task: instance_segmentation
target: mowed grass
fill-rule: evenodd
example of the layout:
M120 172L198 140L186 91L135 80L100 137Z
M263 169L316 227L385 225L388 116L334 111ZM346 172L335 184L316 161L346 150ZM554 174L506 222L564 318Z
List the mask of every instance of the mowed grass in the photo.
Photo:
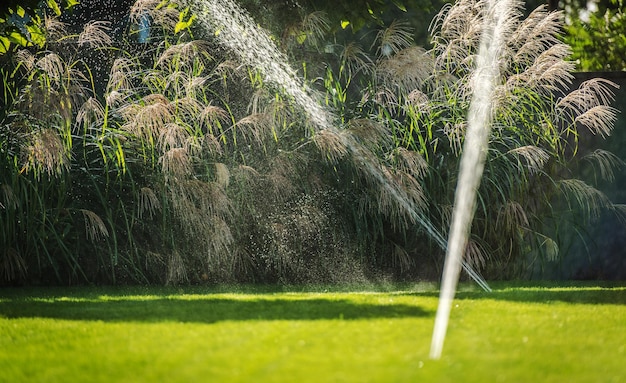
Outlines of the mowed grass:
M144 288L0 289L0 382L413 382L626 382L626 287L573 284L564 287L555 285L532 286L498 284L490 294L468 286L463 287L454 304L442 360L434 361L428 357L438 293L432 286L420 285L326 291L321 288L296 289L251 287L223 288Z

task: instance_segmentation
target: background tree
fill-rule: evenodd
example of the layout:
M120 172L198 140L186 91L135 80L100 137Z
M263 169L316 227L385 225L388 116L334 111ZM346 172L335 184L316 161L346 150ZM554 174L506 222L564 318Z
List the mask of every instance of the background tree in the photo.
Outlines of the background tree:
M593 8L580 8L572 7L566 10L567 20L565 40L572 48L573 52L572 58L576 61L578 68L584 71L621 71L626 70L626 6L623 0L606 0L593 3Z

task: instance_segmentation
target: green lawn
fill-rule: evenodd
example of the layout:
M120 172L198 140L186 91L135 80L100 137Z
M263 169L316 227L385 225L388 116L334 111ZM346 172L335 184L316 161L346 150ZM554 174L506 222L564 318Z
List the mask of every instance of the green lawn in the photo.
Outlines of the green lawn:
M467 286L458 294L452 312L443 358L437 362L428 359L430 340L437 303L437 293L432 286L416 285L352 290L313 288L291 290L253 287L221 288L80 288L0 289L0 382L356 382L626 382L626 287L571 284L565 287L496 284L492 294Z

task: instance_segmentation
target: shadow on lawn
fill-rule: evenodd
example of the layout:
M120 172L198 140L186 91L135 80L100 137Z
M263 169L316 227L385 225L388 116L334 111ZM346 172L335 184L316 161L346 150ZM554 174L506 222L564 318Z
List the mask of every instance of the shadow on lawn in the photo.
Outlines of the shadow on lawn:
M491 292L477 291L458 291L454 299L490 299L534 303L552 303L559 302L575 304L603 304L626 305L626 286L619 286L605 287L591 286L587 287L581 286L573 286L521 287L505 288L499 289L498 286L493 286L495 290ZM432 296L438 297L438 293L432 293Z
M127 321L156 322L164 321L214 323L219 321L274 320L313 320L336 319L352 320L360 319L417 317L432 316L433 314L417 306L397 304L359 304L344 300L308 299L264 299L244 300L208 297L200 299L189 300L173 298L158 298L146 300L127 299L84 301L53 300L47 301L24 299L5 300L0 302L0 317L11 318L48 318L74 320Z

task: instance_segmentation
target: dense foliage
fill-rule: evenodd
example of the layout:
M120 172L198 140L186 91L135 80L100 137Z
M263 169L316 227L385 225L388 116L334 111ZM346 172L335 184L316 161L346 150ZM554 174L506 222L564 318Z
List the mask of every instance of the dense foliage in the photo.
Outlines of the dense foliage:
M301 9L288 34L268 37L267 44L281 47L276 56L299 68L298 85L309 91L334 118L330 126L320 126L263 65L255 65L255 46L239 46L244 52L226 49L226 28L197 26L194 9L172 2L140 0L131 7L121 41L111 39L112 24L92 19L75 35L55 16L46 17L44 46L19 49L3 61L5 106L0 124L0 276L3 281L58 283L102 282L165 283L172 284L208 281L333 282L381 277L436 277L443 251L435 236L447 233L474 74L473 63L484 15L482 1L466 0L445 7L432 23L432 48L415 46L410 25L400 20L381 27L366 46L357 40L339 44L324 12ZM572 176L574 168L590 163L608 180L620 159L605 151L578 152L579 128L607 137L617 114L611 107L613 83L596 78L569 92L573 64L566 61L571 49L558 40L560 15L540 7L524 19L520 2L505 35L507 50L499 63L503 75L497 86L493 134L472 237L467 250L467 262L491 278L523 277L534 263L556 261L561 253L560 230L592 220L603 211L619 211L598 189ZM88 62L108 68L100 74Z
M572 10L571 21L567 24L565 39L573 48L573 58L577 63L579 69L587 71L626 71L626 13L626 6L622 0L610 0L601 2L595 11L589 12L584 20L579 16L584 10Z

